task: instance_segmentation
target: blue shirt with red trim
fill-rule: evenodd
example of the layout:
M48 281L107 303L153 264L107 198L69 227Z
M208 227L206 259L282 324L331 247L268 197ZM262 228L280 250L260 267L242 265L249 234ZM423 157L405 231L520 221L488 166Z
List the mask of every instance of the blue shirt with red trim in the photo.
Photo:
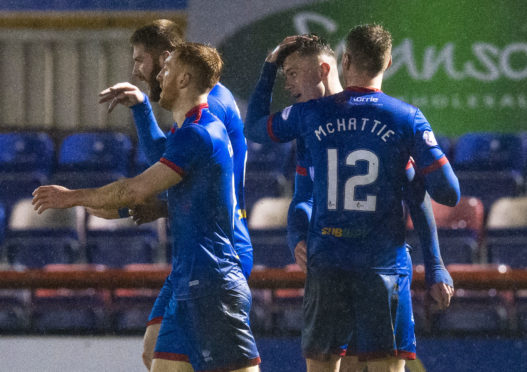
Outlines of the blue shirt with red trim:
M353 270L372 269L382 272L407 272L404 239L404 222L402 205L403 187L407 182L405 170L409 156L413 156L419 169L429 174L449 163L436 142L430 124L418 109L381 92L362 89L348 89L339 94L291 106L270 117L267 127L267 135L274 141L283 142L298 138L303 138L314 168L314 205L308 240L308 258L310 265L335 266ZM259 141L263 136L263 128L246 127L246 134L250 140ZM456 178L449 189L459 192Z
M167 137L166 148L160 162L168 166L182 176L182 181L168 190L169 219L173 248L173 266L170 275L170 281L172 285L172 299L186 299L205 296L220 288L230 289L236 286L244 279L238 256L233 246L234 212L235 205L233 167L232 162L233 150L225 126L207 109L208 105L204 104L195 108L187 113L187 118L178 130L176 124Z
M243 124L238 107L231 92L219 82L213 88L208 96L209 111L221 120L225 125L233 150L233 166L235 183L236 199L235 227L234 232L234 245L241 259L244 273L248 278L252 269L253 262L252 246L249 235L246 216L244 188L245 168L247 153L247 146L245 137L243 133ZM144 102L131 107L138 134L139 143L151 164L157 162L165 151L166 135L159 127L153 113L148 97L144 94Z

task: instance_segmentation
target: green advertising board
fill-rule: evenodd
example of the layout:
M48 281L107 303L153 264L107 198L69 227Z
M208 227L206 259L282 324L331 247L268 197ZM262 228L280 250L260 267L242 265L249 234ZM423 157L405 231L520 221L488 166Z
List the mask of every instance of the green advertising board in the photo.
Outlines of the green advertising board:
M495 1L491 0L443 0L439 1L401 0L377 0L363 1L340 0L310 4L268 16L240 29L219 46L226 63L222 80L239 98L247 100L257 80L265 56L288 34L315 33L326 38L341 58L347 32L355 25L365 23L380 23L393 34L393 64L384 77L383 91L420 107L436 132L443 135L454 136L467 132L486 131L515 132L527 129L527 21L527 3L522 0ZM278 109L292 103L279 83L275 90L273 108Z

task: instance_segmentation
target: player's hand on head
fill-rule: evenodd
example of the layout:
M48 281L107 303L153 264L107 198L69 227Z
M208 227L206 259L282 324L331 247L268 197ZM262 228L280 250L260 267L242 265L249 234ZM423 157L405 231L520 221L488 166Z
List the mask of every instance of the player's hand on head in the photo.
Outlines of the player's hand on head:
M71 190L62 186L56 185L50 185L48 186L41 186L34 190L32 194L33 196L32 204L33 204L35 210L40 214L46 210L51 208L58 209L71 208L73 204L68 196L71 194Z
M444 310L449 307L452 297L454 293L454 288L450 286L445 283L439 282L441 283L436 283L431 286L429 291L430 295L435 302L437 307L441 310Z
M143 94L138 87L134 85L127 82L122 82L124 83L119 83L100 92L99 95L99 103L103 103L110 102L108 109L108 112L110 112L115 108L117 104L121 104L125 106L130 107L143 102L144 98Z
M297 38L302 36L296 35L291 35L293 36L288 36L282 40L282 41L274 50L269 53L266 59L266 62L272 63L276 63L278 55L282 49L286 46L295 42Z
M295 260L304 273L308 272L307 271L307 245L305 240L300 240L302 241L298 242L295 248L294 255L295 253Z

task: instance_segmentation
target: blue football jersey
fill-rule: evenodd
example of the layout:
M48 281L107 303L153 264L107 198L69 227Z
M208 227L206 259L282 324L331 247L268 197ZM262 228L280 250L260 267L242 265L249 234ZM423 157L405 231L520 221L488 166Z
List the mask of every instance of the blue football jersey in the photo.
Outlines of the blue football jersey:
M187 299L208 295L219 287L232 288L244 280L238 256L232 245L234 222L234 179L232 171L232 149L225 126L207 109L208 105L204 104L190 111L184 123L178 130L176 125L168 135L165 152L159 161L182 175L183 181L168 190L169 219L173 246L171 280L173 288L172 295L174 299Z
M252 268L252 247L249 235L246 216L244 190L245 168L247 153L247 147L246 140L243 134L243 123L236 103L230 91L219 82L211 91L208 96L209 111L221 120L225 126L234 151L233 163L236 197L236 205L234 239L234 245L242 260L244 272L248 277ZM144 102L132 107L133 114L138 134L138 140L150 163L153 164L158 161L165 151L166 136L159 127L153 113L148 97L144 94Z
M347 89L339 94L291 106L269 118L267 131L270 137L277 142L289 141L295 138L302 138L314 169L314 181L313 185L314 203L308 239L308 261L310 265L336 267L352 270L370 269L388 273L404 272L407 268L404 215L402 205L403 187L407 182L405 170L409 157L413 156L417 165L423 172L432 171L446 160L434 137L431 127L419 109L376 90Z
M219 82L210 92L208 98L209 110L221 120L225 125L232 147L234 153L233 158L233 167L235 184L236 200L235 225L234 234L234 245L239 255L242 256L246 253L252 252L252 247L249 235L246 214L244 187L246 160L247 162L247 144L246 139L243 133L243 122L239 110L232 94L227 88ZM246 266L244 262L241 263Z

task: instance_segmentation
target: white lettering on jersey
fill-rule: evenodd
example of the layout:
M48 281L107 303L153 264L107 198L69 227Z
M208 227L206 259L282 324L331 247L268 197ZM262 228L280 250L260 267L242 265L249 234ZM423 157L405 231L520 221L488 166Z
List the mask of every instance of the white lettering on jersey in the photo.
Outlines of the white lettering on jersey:
M289 106L285 108L284 109L281 114L282 119L285 121L288 119L292 106Z
M324 125L319 125L314 131L315 136L317 137L318 141L322 141L323 138L339 133L357 131L368 133L370 133L379 138L386 143L391 136L396 133L392 130L388 129L386 124L384 124L380 121L375 119L362 117L360 118L350 117L352 118L336 118L336 125L330 121ZM359 121L362 124L357 125ZM348 124L346 127L346 121Z
M356 97L352 99L355 102L359 102L364 103L371 102L375 103L379 101L379 98L377 97Z
M423 134L423 138L428 146L437 146L438 144L436 139L432 131L425 131Z

